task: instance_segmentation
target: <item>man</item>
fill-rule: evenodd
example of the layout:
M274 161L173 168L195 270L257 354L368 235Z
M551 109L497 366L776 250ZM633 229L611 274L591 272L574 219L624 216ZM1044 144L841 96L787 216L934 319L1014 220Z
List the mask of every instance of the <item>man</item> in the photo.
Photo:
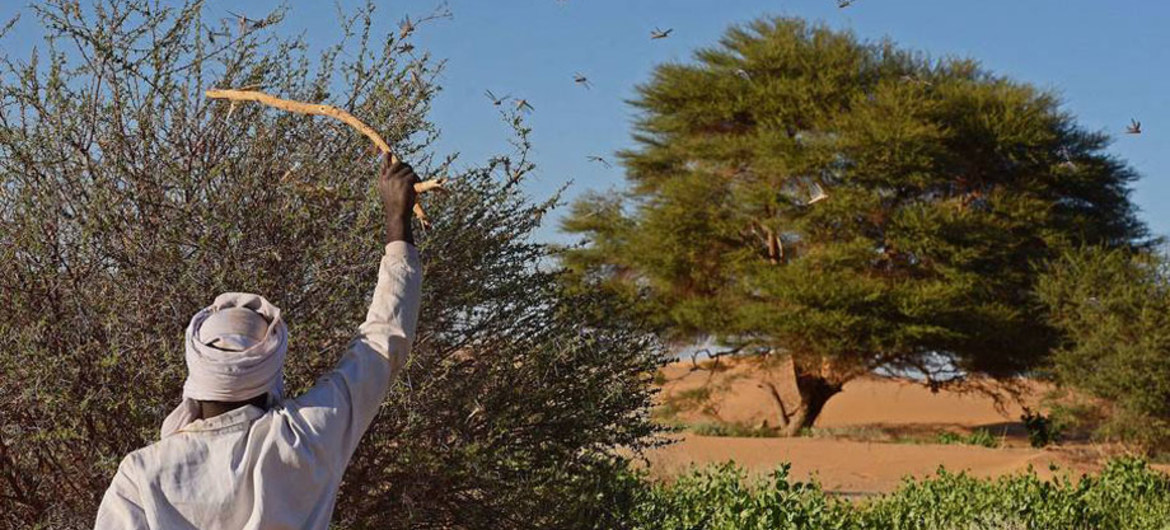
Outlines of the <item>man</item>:
M287 333L279 309L259 295L226 292L192 318L186 332L186 358L189 374L184 386L183 401L164 421L161 441L129 454L122 462L103 500L94 526L99 529L327 529L341 478L350 458L407 357L416 329L422 274L410 227L417 177L408 164L385 162L377 182L385 214L386 243L368 316L335 370L319 379L309 391L294 399L283 399L282 366L287 347Z

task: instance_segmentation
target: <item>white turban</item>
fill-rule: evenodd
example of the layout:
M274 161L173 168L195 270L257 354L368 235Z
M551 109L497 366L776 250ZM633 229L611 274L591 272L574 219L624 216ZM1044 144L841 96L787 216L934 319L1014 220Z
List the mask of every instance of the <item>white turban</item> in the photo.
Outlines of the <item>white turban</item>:
M245 401L267 393L269 407L278 404L283 397L283 364L287 350L287 330L278 308L259 295L244 293L224 293L217 297L212 305L193 315L185 335L185 353L188 376L184 385L182 402L164 421L161 432L164 438L176 432L200 417L199 401Z

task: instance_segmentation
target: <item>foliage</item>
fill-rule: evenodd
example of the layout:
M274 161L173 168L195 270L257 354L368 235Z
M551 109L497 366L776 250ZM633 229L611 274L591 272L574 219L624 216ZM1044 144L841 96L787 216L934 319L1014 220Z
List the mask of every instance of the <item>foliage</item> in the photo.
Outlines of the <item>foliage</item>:
M974 445L989 448L998 448L1001 442L989 431L985 429L975 429L971 433L964 435L949 431L944 431L939 433L936 438L937 443L946 445L955 444Z
M1032 447L1037 448L1041 448L1060 441L1063 435L1064 426L1051 415L1047 415L1037 412L1026 410L1021 419L1027 432L1028 438Z
M827 497L816 483L789 482L789 465L784 464L767 477L749 485L742 469L729 462L706 469L695 470L668 484L649 485L632 513L631 528L665 530L704 528L710 530L827 528L838 528L848 507Z
M962 438L959 434L949 431L944 431L937 434L936 441L941 444L956 444L961 443Z
M637 529L844 529L933 530L946 529L1161 529L1170 515L1170 477L1153 470L1140 460L1118 460L1110 462L1100 474L1075 480L1065 477L1041 481L1034 472L991 479L978 479L940 469L936 476L915 480L907 478L895 492L855 502L834 498L815 483L790 482L787 464L761 480L749 484L742 469L730 463L690 472L670 483L643 482L640 491L630 494L630 482L624 482L626 497L634 503L633 518L626 527Z
M1152 451L1170 450L1170 278L1165 257L1155 253L1095 248L1082 248L1068 253L1049 267L1039 284L1037 293L1046 305L1053 323L1063 333L1064 343L1052 356L1053 369L1058 382L1099 401L1098 406L1080 402L1074 410L1080 418L1095 420L1097 435L1107 439L1116 439L1132 443Z
M639 450L657 429L649 420L650 376L660 360L655 342L616 300L595 289L569 293L561 288L560 272L544 266L552 251L529 237L555 199L532 202L520 189L529 174L527 128L516 114L506 113L517 151L457 172L428 148L439 133L426 119L441 64L409 46L410 32L375 33L373 4L341 17L343 38L316 56L300 37L280 34L282 10L256 21L223 20L200 1L104 0L83 6L71 0L49 0L29 7L44 25L45 41L31 58L0 57L0 293L0 333L6 340L0 379L0 527L88 528L118 462L127 452L155 441L161 421L179 398L184 375L182 337L188 318L220 292L240 290L262 293L283 309L292 335L285 387L295 396L333 365L364 315L381 251L381 216L373 185L377 165L364 137L319 119L205 99L204 88L256 85L279 97L340 105L379 131L423 174L453 176L449 195L423 198L435 225L417 235L425 264L424 299L415 353L347 470L335 516L337 526L354 528L557 527L594 504L591 489L612 471L614 446Z
M849 425L836 427L814 427L802 429L799 434L802 437L822 439L837 439L878 443L920 443L920 440L887 429L879 426L867 425Z
M1144 462L1133 460L1112 461L1098 476L1083 476L1077 481L1065 477L1043 482L1033 473L982 480L941 470L936 477L918 482L906 481L898 491L867 505L860 520L861 527L922 529L968 527L983 528L1000 528L1014 526L1025 528L1160 528L1170 513L1170 480L1166 475L1150 469Z
M746 424L742 422L704 422L689 426L691 432L703 436L726 437L752 437L756 438L767 437L776 437L778 434L776 430L765 426L754 426Z
M1146 236L1128 196L1135 171L1105 151L1109 137L1082 129L1053 93L994 74L968 59L930 60L886 41L867 44L850 34L788 18L765 18L729 30L717 46L697 51L693 62L660 65L632 103L641 112L634 129L635 149L621 153L629 184L628 192L591 195L576 202L562 229L586 237L585 245L567 251L566 262L579 278L602 278L609 288L634 300L668 339L686 344L711 340L737 351L777 353L791 358L802 404L787 409L790 434L811 425L824 404L849 379L878 368L922 373L931 386L962 382L971 373L1007 378L1035 368L1053 344L1055 335L1030 294L1038 276L1034 265L1084 242L1123 247Z

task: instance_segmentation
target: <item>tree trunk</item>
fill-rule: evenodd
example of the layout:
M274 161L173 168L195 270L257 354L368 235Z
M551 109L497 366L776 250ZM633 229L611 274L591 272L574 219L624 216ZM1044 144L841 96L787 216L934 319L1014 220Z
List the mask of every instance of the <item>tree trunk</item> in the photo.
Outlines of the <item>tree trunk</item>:
M779 419L778 427L783 430L787 429L789 425L789 419L791 415L788 411L778 389L773 383L765 381L761 386L766 387L769 391L777 407Z
M800 405L793 413L784 431L785 436L798 436L801 430L812 427L827 401L834 395L841 391L842 384L830 381L820 374L807 372L794 365L796 386L801 399Z

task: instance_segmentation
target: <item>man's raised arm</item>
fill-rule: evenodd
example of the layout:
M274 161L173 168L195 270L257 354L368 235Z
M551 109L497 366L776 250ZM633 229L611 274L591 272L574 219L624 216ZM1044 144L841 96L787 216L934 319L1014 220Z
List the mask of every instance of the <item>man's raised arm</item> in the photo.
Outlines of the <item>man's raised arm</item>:
M379 267L377 283L366 318L335 370L324 376L305 394L292 401L288 409L292 420L303 434L315 439L332 456L343 457L339 464L343 467L373 419L390 386L391 381L404 366L414 339L419 313L422 270L410 227L415 195L413 184L419 180L408 164L391 164L386 160L377 183L385 214L386 243Z
M385 216L386 245L372 302L356 341L366 340L390 361L395 373L404 365L416 331L421 283L421 269L412 234L411 216L416 197L414 185L419 179L410 166L404 163L391 164L388 154L377 184Z

